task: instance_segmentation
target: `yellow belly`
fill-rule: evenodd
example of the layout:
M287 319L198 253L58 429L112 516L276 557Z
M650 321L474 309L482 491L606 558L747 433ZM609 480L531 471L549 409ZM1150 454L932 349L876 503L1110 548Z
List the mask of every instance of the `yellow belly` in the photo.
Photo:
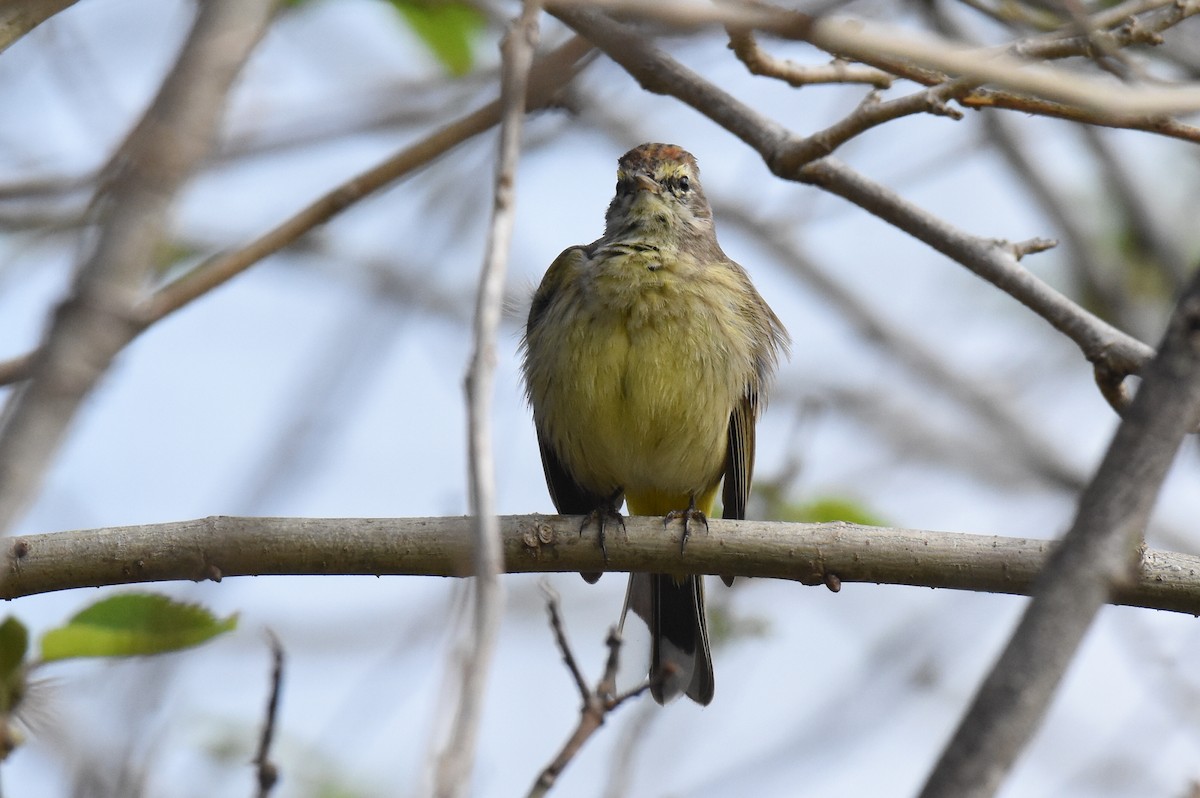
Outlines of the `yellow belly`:
M735 305L695 283L670 274L642 273L637 284L614 280L611 292L601 280L589 294L573 294L562 301L575 303L562 311L574 321L561 327L567 334L544 352L549 378L534 409L540 427L553 443L566 468L581 485L601 495L623 488L633 514L661 514L686 507L694 496L700 510L711 514L713 499L724 470L730 414L743 393L753 367L749 346L737 333Z

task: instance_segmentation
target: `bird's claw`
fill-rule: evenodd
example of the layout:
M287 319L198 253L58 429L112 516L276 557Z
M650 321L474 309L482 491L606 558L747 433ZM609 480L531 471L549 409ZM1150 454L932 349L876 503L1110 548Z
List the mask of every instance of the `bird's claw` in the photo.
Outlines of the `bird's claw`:
M691 504L686 510L670 510L664 518L664 528L672 521L681 518L683 519L683 532L681 537L680 554L684 553L686 549L686 544L691 532L690 526L693 520L703 524L707 533L708 527L707 518L704 512L696 508L694 498Z
M614 522L624 533L625 529L624 518L611 501L595 509L585 516L580 528L581 537L589 523L595 523L598 531L597 536L598 544L605 562L607 565L608 557L606 545L606 529L609 524Z

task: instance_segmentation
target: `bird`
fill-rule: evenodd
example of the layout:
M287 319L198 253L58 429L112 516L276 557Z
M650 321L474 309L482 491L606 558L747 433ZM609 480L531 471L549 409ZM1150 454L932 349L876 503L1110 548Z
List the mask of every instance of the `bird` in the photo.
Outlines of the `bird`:
M721 250L695 156L677 145L647 142L628 151L618 161L616 191L606 212L604 234L591 244L567 247L552 263L534 293L522 342L522 370L548 488L557 511L598 522L602 550L606 523L622 523L619 509L624 500L630 514L683 520L682 549L695 522L706 526L721 487L724 518L744 518L752 480L756 423L778 363L791 347L785 326L754 287L747 272ZM651 635L650 691L660 705L684 694L702 706L711 702L715 686L708 635L702 576L681 569L676 573L631 573L622 622L630 608L647 622Z

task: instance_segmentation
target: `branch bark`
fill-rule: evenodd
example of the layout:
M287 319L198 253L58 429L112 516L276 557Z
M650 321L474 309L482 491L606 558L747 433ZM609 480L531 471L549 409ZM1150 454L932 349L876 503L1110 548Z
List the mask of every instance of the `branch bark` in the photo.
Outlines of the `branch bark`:
M680 553L678 523L664 531L661 517L629 517L623 534L609 535L607 564L590 533L580 536L580 517L531 515L500 517L505 569L508 573L602 571L673 571L787 579L810 585L825 585L831 575L843 583L865 582L1027 595L1057 544L1050 540L865 526L843 523L811 524L710 519L708 533L691 536L685 553ZM75 588L166 581L219 581L225 577L281 575L414 575L461 577L472 575L473 531L468 517L389 519L260 518L216 516L188 521L16 536L4 541L0 578L0 600ZM1200 556L1146 549L1132 582L1117 587L1112 603L1200 615Z

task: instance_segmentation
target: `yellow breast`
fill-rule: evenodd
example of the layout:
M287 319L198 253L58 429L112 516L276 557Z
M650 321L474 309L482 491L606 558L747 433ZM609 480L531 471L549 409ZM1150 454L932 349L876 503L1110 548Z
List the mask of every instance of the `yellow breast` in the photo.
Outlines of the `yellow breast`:
M657 508L665 503L676 509L692 495L713 492L723 473L730 413L754 376L751 334L739 312L738 282L718 266L702 267L686 260L663 264L656 253L625 253L581 263L545 310L543 340L528 340L530 361L538 363L531 381L535 421L579 484L602 495L624 487L633 512L666 512Z

